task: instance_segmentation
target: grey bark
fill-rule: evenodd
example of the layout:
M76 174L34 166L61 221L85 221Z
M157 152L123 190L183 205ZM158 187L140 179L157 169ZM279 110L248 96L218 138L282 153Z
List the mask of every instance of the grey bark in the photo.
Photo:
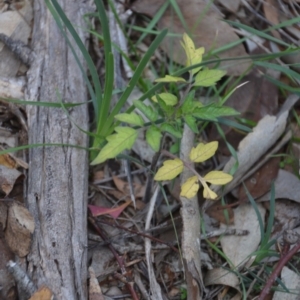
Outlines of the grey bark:
M47 286L54 292L56 299L64 299L68 300L77 299L83 300L87 298L86 280L87 279L87 191L88 155L87 151L66 146L50 147L36 147L29 150L29 163L27 197L27 204L35 220L35 229L31 251L28 257L28 271L35 284L39 287L43 284ZM59 102L58 93L63 102L83 102L87 100L87 92L83 77L76 63L73 55L43 0L35 0L34 5L34 21L31 46L36 55L28 73L28 81L26 95L26 99L40 101ZM27 106L29 133L29 144L44 143L58 143L75 145L87 147L89 138L77 128L62 109L33 106ZM86 13L86 2L61 0L60 5L76 29L81 39L85 39L83 14ZM81 105L69 110L70 116L82 129L87 130L88 126L88 116L87 105Z

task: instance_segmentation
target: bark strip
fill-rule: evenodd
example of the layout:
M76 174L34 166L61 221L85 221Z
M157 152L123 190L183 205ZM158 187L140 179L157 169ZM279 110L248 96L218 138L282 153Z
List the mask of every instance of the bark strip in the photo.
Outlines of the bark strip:
M34 216L36 228L34 234L31 252L28 258L28 272L38 288L43 284L49 287L55 295L56 299L87 299L86 281L87 277L87 207L88 153L84 150L63 146L57 147L38 147L29 150L29 163L27 197L27 203L30 211ZM58 94L64 103L71 102L76 103L87 101L87 94L85 82L73 56L43 0L35 0L34 5L34 21L31 46L35 56L28 73L28 81L26 93L26 99L30 100L56 102L60 101ZM43 143L56 143L69 144L87 147L89 138L77 128L62 109L33 106L28 106L27 110L30 144ZM86 11L86 2L61 0L60 4L83 41L86 37L83 15ZM68 110L71 117L83 130L88 130L88 116L87 105L82 105Z

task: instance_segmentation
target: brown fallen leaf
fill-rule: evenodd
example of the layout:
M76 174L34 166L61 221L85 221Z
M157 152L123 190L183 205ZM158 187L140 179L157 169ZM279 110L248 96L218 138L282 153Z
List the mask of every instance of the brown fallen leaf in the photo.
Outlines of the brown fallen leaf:
M248 82L236 90L233 94L226 102L226 106L231 107L240 112L239 117L256 122L257 122L267 114L272 115L276 114L278 109L278 88L262 76L262 72L257 68L254 68L249 74L244 77L243 82ZM220 125L225 134L227 141L236 149L239 143L245 136L243 133L239 132L231 127ZM223 139L222 140L215 126L213 126L209 134L209 140L219 140L219 151L226 156L230 155L229 151ZM233 120L235 118L228 118Z
M276 0L265 0L264 2L263 0L263 5L264 13L266 18L271 24L272 25L276 25L280 23L279 18L279 13L280 9L279 4ZM271 33L272 31L273 36L277 38L277 39L281 39L280 33L276 30L272 30Z
M2 165L8 168L13 169L17 167L18 165L16 161L8 154L4 154L0 155L0 165Z
M52 300L54 297L52 292L48 287L44 286L42 286L42 287L37 290L39 291L37 291L31 296L29 300Z
M256 172L251 176L244 182L251 196L255 199L265 194L270 191L272 182L276 179L279 170L280 156L272 158ZM241 185L239 191L239 201L247 201L248 199L246 192L243 185Z
M8 168L2 165L0 165L0 191L4 193L5 193L6 196L11 192L17 180L25 176L22 173L15 169Z
M205 47L206 53L239 40L239 38L228 24L222 21L222 16L213 4L208 5L204 0L176 0L177 3L188 28L184 27L179 18L170 5L158 22L158 29L161 30L165 28L169 28L169 33L173 33L177 35L176 37L167 36L160 46L170 58L179 64L185 63L185 55L182 47L180 44L181 37L177 37L185 32L190 33L196 47ZM153 17L161 6L166 1L162 0L151 1L145 0L137 0L130 9L136 12L145 14ZM239 76L248 69L250 62L246 60L238 63L232 61L222 62L221 67L226 69L229 75ZM217 55L221 58L232 58L242 56L248 56L243 45L240 44Z
M217 1L218 3L226 8L233 13L236 13L237 12L241 2L240 0L224 0L220 1L221 0Z
M226 214L224 210L224 209L220 203L219 202L215 202L214 204L209 207L206 211L206 214L212 218L213 218L221 223L229 225L229 224L233 224L234 220L234 218L233 209L229 207L230 208L226 208Z
M34 231L34 220L32 216L28 210L23 206L17 202L13 202L9 207L8 212L7 226L5 232L5 238L10 248L14 253L20 257L26 256L29 252L31 244L32 238L32 234Z
M224 253L232 263L232 268L240 268L248 262L251 258L251 254L256 251L258 246L261 241L260 230L260 225L257 216L256 212L251 204L242 204L237 207L234 211L234 225L229 226L221 224L221 228L225 229L229 228L237 228L241 230L247 230L249 234L242 236L222 236L221 243L222 249ZM266 210L261 204L257 204L258 209L263 221L264 219Z
M113 179L114 183L119 191L121 191L125 196L130 195L130 193L129 184L125 181L116 176L113 176ZM136 198L143 198L144 196L145 190L145 186L143 186L137 183L133 183L134 194Z

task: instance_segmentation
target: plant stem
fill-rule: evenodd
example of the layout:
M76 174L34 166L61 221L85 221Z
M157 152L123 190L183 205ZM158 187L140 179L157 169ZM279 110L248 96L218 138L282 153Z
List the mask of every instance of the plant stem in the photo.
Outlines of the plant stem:
M288 262L300 249L300 242L298 242L288 253L282 256L277 265L275 269L274 269L265 286L261 292L257 300L265 300L270 291L274 282L283 268Z

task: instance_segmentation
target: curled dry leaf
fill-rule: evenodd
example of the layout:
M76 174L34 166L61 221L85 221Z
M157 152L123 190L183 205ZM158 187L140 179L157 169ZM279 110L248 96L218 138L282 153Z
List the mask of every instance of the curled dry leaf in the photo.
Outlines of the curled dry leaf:
M0 165L2 165L10 169L13 169L17 167L18 165L16 161L8 154L4 154L0 155Z
M24 175L22 173L15 169L8 168L2 165L0 165L0 191L4 193L5 193L6 196L11 192L17 179L20 178L24 177Z
M0 33L4 34L12 39L21 41L26 44L27 44L31 32L31 28L30 23L32 19L32 5L30 1L22 1L22 7L18 10L10 10L6 11L0 15ZM10 77L14 77L17 73L21 64L20 60L6 47L1 42L0 49L0 70L1 74L5 74L5 76Z
M195 42L196 48L204 46L207 52L213 49L216 49L234 42L238 41L239 37L235 33L233 29L226 23L221 20L222 16L214 6L203 0L176 0L187 26L187 29L181 22L179 18L170 5L158 22L158 30L168 28L170 33L181 34L185 32L192 32L191 38ZM180 37L173 37L167 36L162 43L161 47L174 61L180 64L185 63L185 56L184 51L179 42ZM132 10L149 15L153 17L165 1L163 0L150 1L146 0L137 0L132 7ZM228 74L237 76L246 71L250 64L249 60L237 63L232 61L222 62L220 66L226 68ZM221 58L232 58L242 56L247 56L243 45L240 44L217 55Z
M34 232L34 220L32 216L28 210L20 204L14 202L9 208L8 212L7 227L5 233L5 238L11 250L20 257L23 257L27 255L30 249L32 237L32 233Z
M95 272L91 266L89 268L90 279L89 282L89 299L92 300L104 300L104 296L103 295L97 278L96 277Z

